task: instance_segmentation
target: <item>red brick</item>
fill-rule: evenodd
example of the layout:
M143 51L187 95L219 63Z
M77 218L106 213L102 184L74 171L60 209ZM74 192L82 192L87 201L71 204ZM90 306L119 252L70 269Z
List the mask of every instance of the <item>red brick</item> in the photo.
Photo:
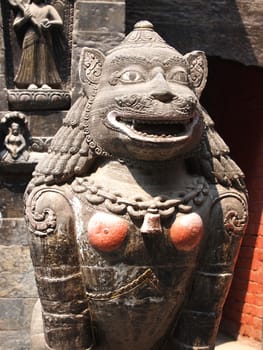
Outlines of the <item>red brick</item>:
M259 306L251 304L245 303L242 308L242 313L249 314L251 315L259 318L263 316L263 306Z
M256 248L255 247L254 252L253 258L263 262L263 249L260 249Z
M257 294L263 294L263 281L261 281L261 283L254 282L250 282L247 287L247 291L256 295Z
M261 329L257 329L251 325L243 324L242 323L239 329L239 334L242 336L246 336L254 339L258 341L261 341Z
M244 291L240 290L236 290L234 295L235 296L231 295L233 301L234 300L239 301L245 303L260 305L260 306L263 305L263 294L261 293L256 294L254 293Z
M262 249L263 251L263 236L258 236L257 240L256 241L255 247L258 248Z
M262 262L254 256L252 260L250 265L250 269L254 271L258 271L262 266Z
M262 224L258 225L257 233L259 236L263 236L263 223L260 223Z
M241 324L251 325L256 329L261 329L262 327L262 319L260 317L256 317L249 314L243 313L241 316L240 320Z
M261 331L262 327L262 317L253 317L252 325L255 327L253 328L260 329Z
M242 324L248 324L253 325L253 317L252 315L244 314L244 312L241 316L240 321Z
M256 282L261 283L263 280L263 269L259 269L261 270L252 270L250 271L249 280L253 282Z
M263 295L261 294L256 295L253 293L247 292L245 296L245 297L244 301L248 303L254 304L257 303L259 305L263 305Z

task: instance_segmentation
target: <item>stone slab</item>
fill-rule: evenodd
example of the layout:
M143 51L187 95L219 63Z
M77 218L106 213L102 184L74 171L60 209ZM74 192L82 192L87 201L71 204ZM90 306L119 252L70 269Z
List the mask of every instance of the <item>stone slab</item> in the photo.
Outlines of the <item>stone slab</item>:
M21 218L25 215L23 215L24 211L23 198L24 191L27 184L27 182L21 183L19 183L19 178L18 180L17 178L17 183L4 184L8 186L9 187L6 187L0 188L0 218Z
M4 272L12 271L14 273L20 273L24 271L27 272L32 269L32 265L28 246L16 245L13 245L9 246L0 246L0 253L1 251L0 260L0 275ZM4 286L0 286L0 289L5 288Z
M25 331L4 331L0 332L0 342L1 346L0 349L3 350L30 350L30 340L29 333Z
M37 293L35 285L34 278L33 269L26 272L18 273L9 272L5 272L1 273L0 278L0 284L7 286L2 290L0 290L0 297L24 298L23 297L29 298L33 298L37 296Z
M1 219L0 222L0 245L9 246L9 245L20 244L24 246L28 245L28 231L24 218L14 218L12 219Z
M72 91L72 103L76 100L80 93L81 89L77 66L78 68L80 53L82 47L93 47L99 49L105 52L117 45L122 40L125 26L125 1L97 1L77 0L75 3L75 8L72 41L73 44L72 49L72 74L71 72L73 90Z
M12 246L0 246L0 298L37 298L37 290L35 285L35 281L32 263L30 257L29 247L19 246L14 245Z
M41 136L52 136L55 134L62 124L62 120L65 116L66 115L66 111L54 112L50 111L52 112L33 113L28 113L29 127L31 135L36 137Z
M78 23L78 28L75 27L75 29L79 29L83 31L89 31L104 32L106 31L123 32L124 26L124 10L125 12L124 2L109 2L101 1L97 2L91 1L90 2L84 1L79 1L76 6L76 11L79 11L80 14Z
M36 298L16 298L18 299L10 298L0 298L0 330L3 331L27 330L29 332L30 328L32 312L34 306L36 302Z

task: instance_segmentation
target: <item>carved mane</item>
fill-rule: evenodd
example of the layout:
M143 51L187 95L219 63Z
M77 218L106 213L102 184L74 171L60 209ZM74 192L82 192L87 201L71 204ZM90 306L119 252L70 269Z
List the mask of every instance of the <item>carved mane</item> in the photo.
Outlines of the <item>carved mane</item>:
M108 156L98 147L90 137L90 135L86 135L85 130L87 128L86 121L90 110L91 102L86 96L81 96L71 108L63 121L63 124L54 137L47 156L42 162L38 164L33 174L32 184L37 185L46 184L50 185L57 184L61 184L72 181L75 177L89 174L90 169L96 159L102 159ZM225 187L233 187L244 190L245 186L244 179L244 174L234 161L229 157L229 149L214 128L214 122L204 109L203 115L205 126L199 149L199 150L185 160L190 172L204 176L209 183L219 183Z

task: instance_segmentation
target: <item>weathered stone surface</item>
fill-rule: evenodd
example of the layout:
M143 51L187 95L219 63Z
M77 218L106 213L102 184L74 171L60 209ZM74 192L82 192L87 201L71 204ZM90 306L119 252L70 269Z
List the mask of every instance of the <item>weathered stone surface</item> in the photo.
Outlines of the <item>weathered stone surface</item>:
M32 265L30 258L29 248L21 246L10 246L6 247L2 246L0 248L0 286L2 286L0 290L0 298L33 298L37 296L37 292L36 290L33 270Z
M10 350L29 350L30 348L30 340L28 332L20 330L21 331L1 331L0 334L0 339L1 349Z
M8 105L7 100L7 95L6 90L0 90L0 109L3 110L7 109L8 106L6 105ZM2 77L0 74L0 79L4 79L5 78L2 74Z
M82 46L83 47L93 47L98 48L105 52L117 45L123 38L124 29L125 7L125 1L103 1L77 0L75 3L75 18L73 26L73 32L72 41L73 45L72 52L72 103L77 97L81 89L81 85L79 81L78 70L74 68L78 65Z
M0 109L6 109L7 107L7 103L6 94L4 90L5 86L6 88L5 81L5 72L6 68L5 61L5 54L4 35L3 21L2 14L2 10L0 5L0 79L1 83L0 96Z
M4 183L5 187L1 188L0 189L0 217L3 218L16 218L23 217L23 193L25 189L27 182L23 178L18 180L20 180L20 181L9 183ZM1 183L0 181L0 185L1 187Z
M29 248L26 246L16 245L12 245L10 246L1 246L0 249L1 253L0 260L0 269L1 273L11 271L15 273L22 273L20 272L31 270L31 260L29 252Z
M0 331L22 330L20 329L28 330L30 329L31 317L33 308L36 302L36 298L0 298Z
M28 244L28 230L26 226L24 218L14 218L12 219L1 219L0 222L0 245L9 246L7 245L19 244L24 245L24 246Z
M66 113L65 111L55 112L56 111L52 111L48 112L41 112L43 113L38 112L28 113L29 126L32 136L53 136L61 125L62 123L62 119L65 117Z
M159 31L171 45L176 46L180 51L185 52L195 49L199 49L205 51L207 55L216 56L220 56L227 59L237 60L248 65L259 65L263 66L263 5L262 0L239 0L235 1L229 0L198 1L192 0L187 1L173 0L160 0L156 1L146 0L142 2L139 0L129 0L126 2L128 31L137 20L145 18L151 20Z
M81 0L82 1L77 2L76 9L81 15L78 22L78 29L85 31L102 32L108 32L112 31L117 32L122 32L124 27L124 1L104 2L89 1L89 2Z
M29 268L28 271L23 271L20 273L13 273L12 271L8 272L2 272L0 276L0 284L5 286L4 290L0 290L0 297L24 298L33 298L37 296L36 289L34 285L34 277L32 268Z

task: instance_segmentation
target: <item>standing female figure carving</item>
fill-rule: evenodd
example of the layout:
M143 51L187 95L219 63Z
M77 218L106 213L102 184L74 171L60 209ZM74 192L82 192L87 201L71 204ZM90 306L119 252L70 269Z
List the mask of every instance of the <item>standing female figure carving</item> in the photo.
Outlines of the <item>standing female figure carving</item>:
M22 46L22 54L17 74L16 75L14 81L17 88L24 88L33 89L40 88L47 89L60 87L61 81L56 65L54 51L53 40L56 35L53 29L62 27L63 23L61 18L58 12L52 5L46 4L44 0L31 0L30 3L23 6L20 1L18 11L13 24L14 28L17 32L24 32Z

